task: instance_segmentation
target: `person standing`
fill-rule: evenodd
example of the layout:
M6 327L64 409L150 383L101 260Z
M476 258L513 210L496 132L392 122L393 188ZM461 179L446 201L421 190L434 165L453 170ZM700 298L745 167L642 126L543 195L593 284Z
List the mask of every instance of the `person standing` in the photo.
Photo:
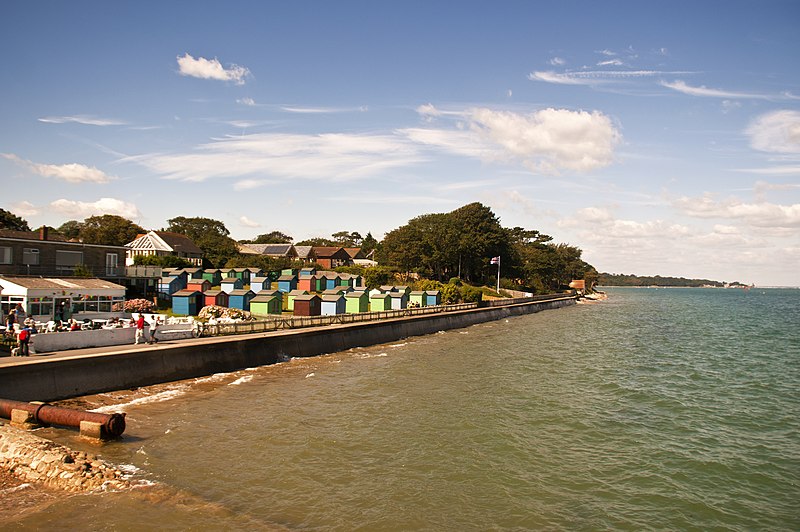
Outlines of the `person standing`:
M22 328L18 336L18 356L29 356L29 344L31 336L31 328L27 327Z
M14 335L14 325L16 318L16 313L15 309L11 309L6 319L6 334L10 335Z
M138 319L136 320L135 343L137 346L140 342L145 340L144 334L144 323L145 325L144 315L140 312Z
M147 343L152 343L154 344L158 342L156 335L158 324L158 319L155 315L151 315L150 330L150 341Z

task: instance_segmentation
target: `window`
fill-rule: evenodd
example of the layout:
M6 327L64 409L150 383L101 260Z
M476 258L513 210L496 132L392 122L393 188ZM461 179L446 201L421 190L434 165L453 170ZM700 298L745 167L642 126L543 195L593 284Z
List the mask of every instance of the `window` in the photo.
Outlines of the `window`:
M39 249L33 248L24 248L23 251L22 263L25 265L40 265L40 256Z
M115 253L106 253L106 276L113 276L117 275L118 263L118 255Z
M66 272L73 273L75 267L83 262L83 252L56 250L56 270L59 272Z
M12 247L0 247L0 264L12 264Z

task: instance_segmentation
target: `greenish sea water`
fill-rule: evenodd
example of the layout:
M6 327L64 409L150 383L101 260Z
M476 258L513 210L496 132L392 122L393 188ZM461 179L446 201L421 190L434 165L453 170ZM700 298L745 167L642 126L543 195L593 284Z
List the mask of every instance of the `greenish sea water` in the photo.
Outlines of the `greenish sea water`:
M429 530L800 530L800 290L645 289L615 288L606 302L575 306L382 345L200 379L89 398L129 413L125 439L94 449L62 429L41 433L74 447L98 450L103 458L126 466L139 483L157 483L160 489L143 487L131 492L72 497L16 521L12 529L144 530L148 529Z

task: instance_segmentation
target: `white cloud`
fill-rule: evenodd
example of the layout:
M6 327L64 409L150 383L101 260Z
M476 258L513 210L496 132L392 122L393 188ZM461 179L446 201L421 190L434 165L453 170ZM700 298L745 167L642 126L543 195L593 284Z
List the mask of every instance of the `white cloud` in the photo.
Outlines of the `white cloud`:
M672 82L661 81L660 84L665 87L692 96L709 97L735 99L768 99L769 96L761 94L730 91L717 89L708 88L704 86L695 87L691 86L680 80Z
M537 173L556 174L563 170L588 171L609 165L613 159L614 146L620 141L620 135L610 119L602 113L549 108L526 114L480 108L472 108L456 114L463 122L463 129L409 129L401 131L415 142L444 149L453 153L486 160L516 160ZM423 109L426 114L434 114L437 110L431 106Z
M597 66L623 66L624 62L619 59L612 59L603 61L597 63Z
M203 79L211 79L225 81L231 81L238 85L244 85L245 79L251 75L249 70L245 67L233 64L226 69L221 64L217 58L210 60L202 57L194 58L188 52L183 56L178 56L177 60L179 67L179 73L184 76L188 76Z
M549 64L555 66L562 66L567 63L566 62L563 58L557 57L553 57L553 58L549 60Z
M270 184L270 180L243 179L235 183L233 187L235 191L241 191L250 190L263 187Z
M250 106L256 106L256 103L254 99L249 97L244 97L246 98L237 99L236 102L243 105Z
M57 200L50 203L50 208L62 214L75 219L83 219L91 216L108 214L117 215L132 220L139 218L141 215L136 205L113 198L101 198L94 202L87 202L62 199Z
M199 146L193 152L174 154L148 154L127 159L144 166L165 178L199 182L214 178L263 176L344 181L368 178L392 168L408 166L424 161L417 148L407 141L388 135L323 134L315 135L261 133L220 138ZM244 180L244 186L251 182Z
M13 154L5 154L0 154L0 156L10 160L36 174L46 177L53 177L71 183L108 183L112 178L97 168L76 163L57 165L35 163L21 158Z
M582 85L595 85L622 81L631 79L652 77L666 74L666 72L646 70L616 70L612 71L596 70L591 71L570 71L562 73L558 73L553 71L535 71L530 73L527 78L533 81L540 81L557 84Z
M27 201L21 201L11 205L10 208L11 212L21 217L32 216L36 215L40 213L40 209L39 209L31 203Z
M699 198L682 197L673 202L673 206L690 216L701 218L717 218L739 220L755 227L781 229L800 228L800 204L788 205L781 205L767 202L751 203L745 203L733 198L723 201L716 201L712 195L707 194Z
M121 125L125 125L126 122L110 119L98 118L85 115L77 115L75 116L55 116L39 118L40 122L57 124L70 123L77 123L85 125L104 126Z
M261 224L252 220L251 220L245 216L240 216L239 221L240 225L244 227L253 228L261 227Z
M788 110L778 110L759 116L744 132L750 136L750 143L753 148L762 151L774 153L800 154L800 112Z

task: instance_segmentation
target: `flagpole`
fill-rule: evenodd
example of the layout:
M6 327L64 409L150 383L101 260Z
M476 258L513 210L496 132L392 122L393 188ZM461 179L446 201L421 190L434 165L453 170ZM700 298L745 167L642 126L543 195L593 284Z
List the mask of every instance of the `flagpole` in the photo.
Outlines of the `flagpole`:
M497 292L499 295L500 285L500 261L501 257L499 256L498 256L497 267L498 265L497 274Z

